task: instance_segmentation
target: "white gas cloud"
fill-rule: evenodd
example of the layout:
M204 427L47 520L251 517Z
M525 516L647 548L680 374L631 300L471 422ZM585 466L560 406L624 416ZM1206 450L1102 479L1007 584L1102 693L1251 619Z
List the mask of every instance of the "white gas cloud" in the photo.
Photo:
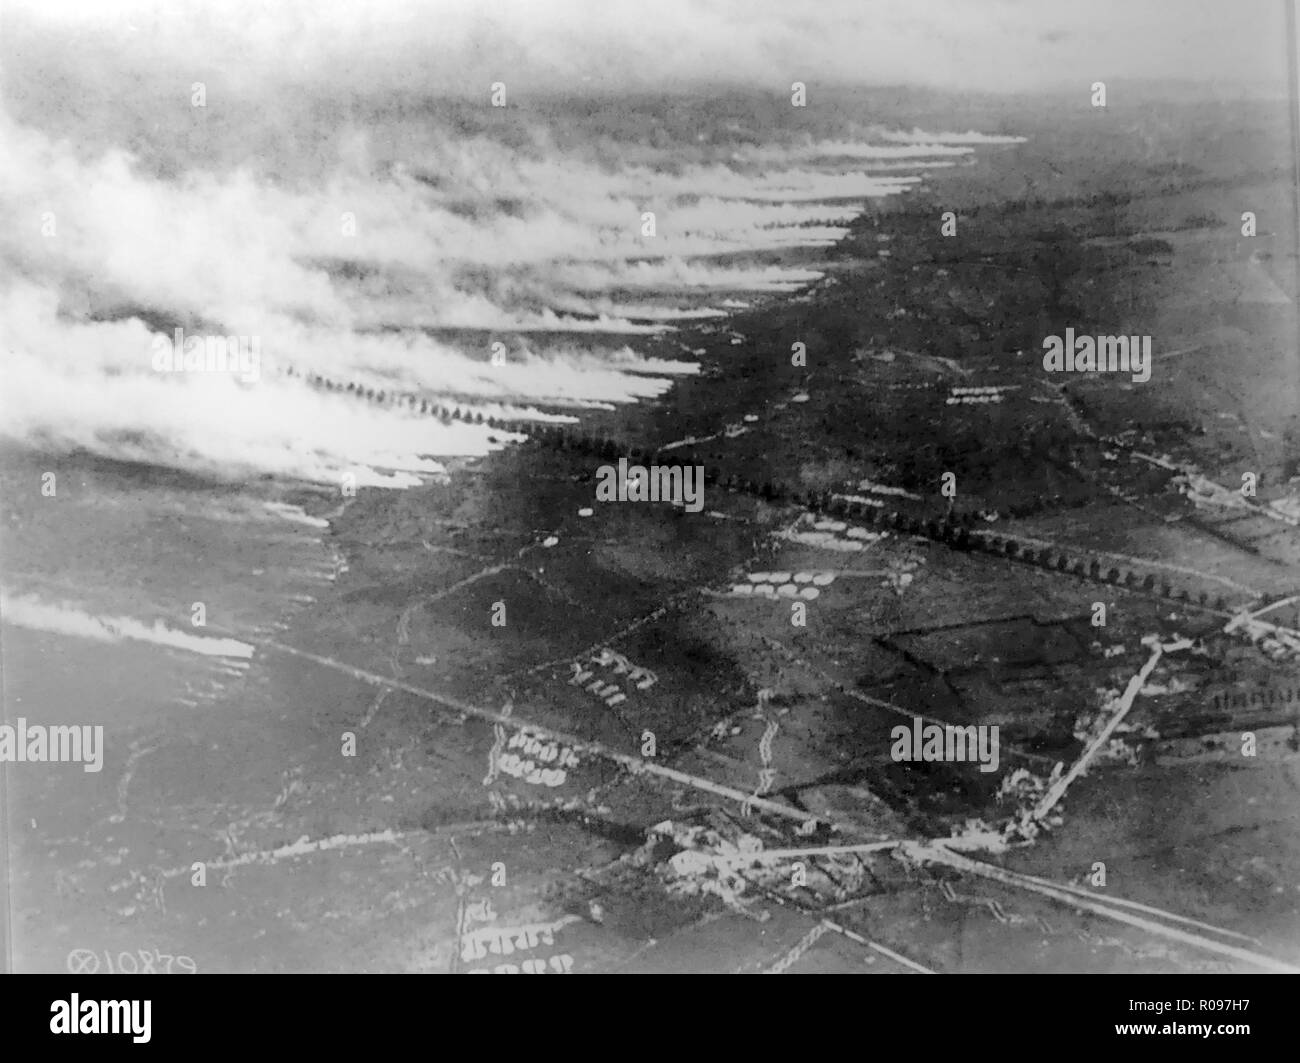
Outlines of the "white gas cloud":
M530 91L622 92L647 79L663 91L707 79L787 86L824 12L798 15L771 4L669 2L650 16L618 0L598 8L558 0L535 4L253 2L176 3L13 3L5 7L0 62L0 313L6 324L6 387L0 397L0 433L28 444L180 466L230 480L256 473L314 481L403 486L443 473L445 457L482 454L517 437L475 422L475 416L546 420L656 396L696 365L634 352L623 343L662 336L755 294L791 292L820 278L814 252L838 241L873 200L909 193L927 167L963 159L1001 138L882 130L849 122L816 134L761 116L762 147L725 127L671 130L662 110L655 137L640 134L640 112L617 111L624 128L594 127L540 105L484 119L491 80ZM252 338L259 345L259 373L160 372L152 359L157 338L179 328L190 334ZM418 412L419 401L460 407L451 424ZM415 398L416 404L372 401L356 390ZM489 352L504 336L511 356L499 366ZM862 17L842 8L847 33ZM724 42L735 63L714 61Z

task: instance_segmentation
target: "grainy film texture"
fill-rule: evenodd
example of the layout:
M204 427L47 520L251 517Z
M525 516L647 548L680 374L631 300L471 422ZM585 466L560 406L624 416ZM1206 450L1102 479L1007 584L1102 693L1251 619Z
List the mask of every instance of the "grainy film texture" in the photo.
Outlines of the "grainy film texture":
M354 971L475 974L1143 972L1294 971L1300 963L1300 373L1295 5L1283 2L624 0L96 3L0 1L0 637L5 961L16 971L121 974Z

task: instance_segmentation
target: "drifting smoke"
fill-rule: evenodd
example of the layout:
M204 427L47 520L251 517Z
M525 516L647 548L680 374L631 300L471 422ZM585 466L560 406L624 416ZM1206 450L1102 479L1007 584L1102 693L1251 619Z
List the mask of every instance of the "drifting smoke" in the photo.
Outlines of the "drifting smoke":
M0 435L49 450L81 448L111 457L170 465L233 481L258 473L317 482L402 487L444 473L443 457L481 454L520 438L473 421L507 414L542 421L657 396L696 365L611 347L621 337L656 338L757 293L788 293L819 279L815 252L840 240L873 199L905 193L923 178L912 172L871 173L877 167L940 165L973 152L980 135L901 133L862 139L798 134L756 119L763 145L732 143L725 127L703 133L664 124L648 141L636 127L589 129L562 108L499 109L427 95L410 98L387 81L386 69L412 57L400 41L390 53L368 51L345 78L328 62L339 42L297 4L247 30L238 10L201 21L183 4L107 20L104 45L66 21L67 10L10 17L0 155L0 315L6 323L7 386L0 402ZM255 379L234 373L158 370L153 351L172 331L255 343L261 364ZM205 98L196 106L196 74L165 49L141 66L141 50L192 34L195 26L242 58L241 78L203 64ZM473 15L427 47L480 50ZM417 412L420 403L459 406L451 424ZM62 84L76 107L31 91L31 85ZM327 27L353 18L346 9L328 6ZM369 24L361 36L373 47L389 30ZM299 75L283 74L284 56L296 56ZM503 364L492 357L495 343L509 350ZM430 28L417 11L412 33Z
M200 637L169 628L159 620L150 626L134 619L122 617L97 617L66 605L53 605L25 595L0 595L0 617L7 624L34 630L89 639L100 642L115 643L125 640L136 640L210 656L252 658L254 646L233 639Z
M824 140L810 145L803 151L807 157L824 159L837 158L861 160L926 158L968 155L974 152L973 147L958 145L947 145L939 143L871 144L842 140ZM769 157L770 149L761 149L757 154L761 157Z
M1027 142L1025 137L1016 136L988 135L973 131L962 133L931 133L915 128L910 132L883 130L880 135L882 139L895 143L948 145L952 144L975 145L1012 144Z

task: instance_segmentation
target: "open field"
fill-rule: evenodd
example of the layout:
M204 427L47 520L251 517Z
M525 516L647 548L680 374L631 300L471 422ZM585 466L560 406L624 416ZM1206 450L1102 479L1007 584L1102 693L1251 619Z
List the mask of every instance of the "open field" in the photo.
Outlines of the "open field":
M14 953L19 970L54 970L159 948L209 971L466 970L542 960L553 971L915 971L1199 971L1300 963L1299 652L1234 618L1300 592L1300 357L1297 353L1297 245L1284 107L1246 101L1179 100L1138 85L1102 112L1075 101L862 91L839 102L864 122L1015 133L1027 142L990 147L858 216L810 288L635 343L648 358L697 358L701 369L650 402L590 412L399 492L362 488L353 500L271 475L233 487L155 467L5 445L3 581L7 595L74 598L91 615L160 617L179 630L202 600L207 632L252 646L251 658L199 657L156 642L105 643L6 625L3 656L7 716L53 721L66 706L110 727L113 749L100 775L75 767L7 778ZM624 456L705 467L703 510L595 502L597 467ZM1043 372L1042 338L1065 330L1152 337L1151 379ZM997 767L897 761L890 730L913 719L1001 728ZM1136 683L1125 719L1051 812L1032 815L1053 782L1083 755L1159 642L1167 648ZM544 925L517 952L480 929ZM669 141L692 111L640 112ZM31 488L55 461L61 484L56 503ZM1271 622L1294 631L1296 607L1282 605ZM1258 235L1241 236L1241 212L1257 214ZM1242 756L1241 731L1258 736L1258 755ZM1242 473L1254 473L1258 494L1241 499Z

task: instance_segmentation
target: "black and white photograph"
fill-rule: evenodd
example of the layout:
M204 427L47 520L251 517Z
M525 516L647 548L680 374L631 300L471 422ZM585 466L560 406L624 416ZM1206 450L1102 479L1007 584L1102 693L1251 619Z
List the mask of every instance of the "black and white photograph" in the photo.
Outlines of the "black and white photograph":
M1252 1012L1151 976L1300 973L1300 128L1296 3L1274 0L0 0L0 970L76 978L37 1028L147 1042L150 1011L86 997L144 997L170 983L97 980L100 975L600 974L1141 975L1149 991L1095 1022L1114 1041L1158 1033L1249 1042Z

